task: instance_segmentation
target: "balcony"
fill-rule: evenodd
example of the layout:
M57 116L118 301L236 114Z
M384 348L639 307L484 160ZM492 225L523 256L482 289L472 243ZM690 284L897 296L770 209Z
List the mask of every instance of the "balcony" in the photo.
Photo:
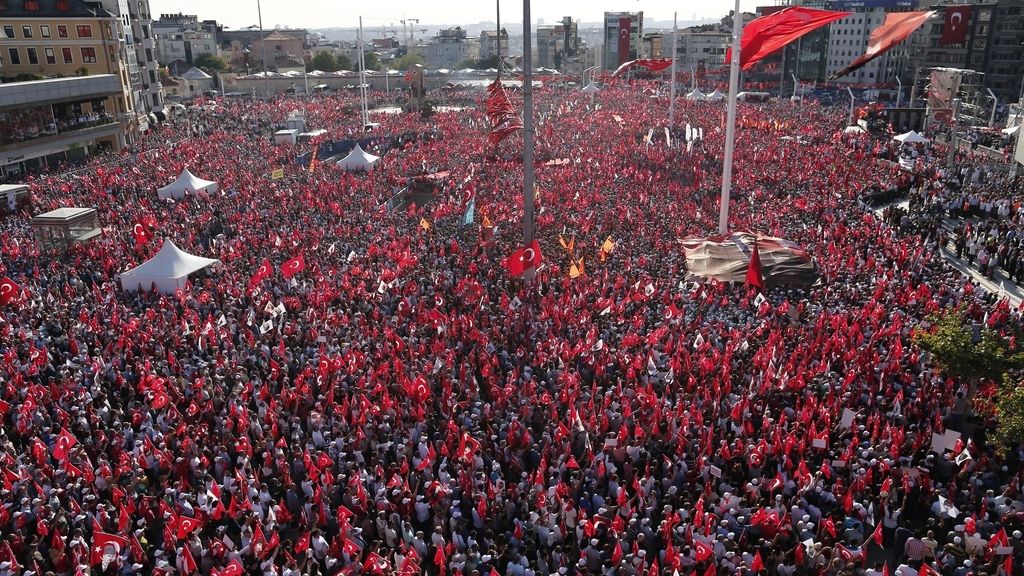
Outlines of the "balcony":
M36 138L26 138L20 141L0 144L0 165L5 165L25 160L67 151L79 147L82 143L96 140L101 138L118 137L120 133L120 127L116 119L108 116L100 120L84 122L49 133L40 132ZM57 128L50 125L51 130Z

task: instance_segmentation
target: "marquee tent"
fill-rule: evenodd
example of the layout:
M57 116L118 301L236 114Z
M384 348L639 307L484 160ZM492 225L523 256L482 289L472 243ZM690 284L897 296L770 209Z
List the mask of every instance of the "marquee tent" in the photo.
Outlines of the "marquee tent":
M698 89L695 89L689 93L685 96L687 100L697 101L704 100L708 97Z
M357 144L355 148L343 159L337 162L338 166L343 169L349 171L363 170L368 171L372 169L380 159L379 157L366 152Z
M927 143L931 141L913 130L909 131L909 132L895 136L892 140L898 141L902 143Z
M796 244L781 238L756 235L749 232L735 232L730 235L706 238L688 238L681 240L688 273L688 280L713 278L723 282L744 282L755 238L757 242L764 280L767 286L789 285L810 286L819 278L816 266L806 251Z
M158 198L163 199L171 198L178 199L183 199L187 191L195 192L202 191L212 193L218 192L218 183L199 178L192 174L188 169L184 169L177 179L169 185L158 189Z
M178 289L184 287L189 275L221 262L216 259L205 258L187 253L179 249L169 240L165 240L159 252L150 259L138 266L121 274L120 278L122 289L127 291L148 290L155 285L159 293L172 294Z
M586 94L593 95L600 91L600 90L592 81L586 85L581 91Z
M706 99L712 101L718 101L726 99L727 96L717 89L714 90L714 91L706 96Z

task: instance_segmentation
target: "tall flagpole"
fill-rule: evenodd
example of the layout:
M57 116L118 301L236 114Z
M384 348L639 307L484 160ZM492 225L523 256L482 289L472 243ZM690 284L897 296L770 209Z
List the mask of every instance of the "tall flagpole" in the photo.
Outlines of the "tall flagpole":
M674 113L676 94L676 73L677 51L677 38L678 34L677 21L677 13L674 13L673 39L672 44L672 59L671 78L670 97L669 120L669 127L674 126Z
M523 98L524 102L523 117L523 136L524 140L523 155L524 179L523 188L524 212L523 229L524 245L529 245L534 239L535 226L534 217L534 137L533 114L532 73L532 48L530 0L523 0Z
M719 233L724 235L728 232L729 204L732 181L733 157L735 138L737 103L742 26L742 16L740 10L740 0L736 0L735 4L733 28L733 42L731 55L729 92L727 112L727 123L720 205L719 226Z
M267 44L266 37L263 26L261 4L260 0L257 0L258 15L261 41L262 45L262 54L264 66L264 71L265 86L267 91L267 95L269 98L270 92L269 63L267 57Z
M360 69L361 116L362 118L362 130L366 131L369 121L367 99L367 89L366 72L363 36L362 18L360 15L359 19L358 42L358 62Z

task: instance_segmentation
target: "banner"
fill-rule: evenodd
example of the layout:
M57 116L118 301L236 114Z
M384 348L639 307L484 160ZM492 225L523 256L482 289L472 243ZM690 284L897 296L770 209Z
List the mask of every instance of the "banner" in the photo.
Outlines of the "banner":
M940 45L945 46L957 44L963 44L967 41L968 24L971 13L971 7L968 5L961 5L957 6L950 6L945 8L944 24L941 38Z
M284 176L284 170L282 169L275 169L271 174L271 179L274 180L278 180L283 178Z
M951 109L953 106L953 100L956 96L959 90L961 78L959 70L944 68L935 68L930 75L930 83L928 89L928 109Z
M623 17L619 19L619 35L618 44L619 66L630 60L631 56L631 17Z

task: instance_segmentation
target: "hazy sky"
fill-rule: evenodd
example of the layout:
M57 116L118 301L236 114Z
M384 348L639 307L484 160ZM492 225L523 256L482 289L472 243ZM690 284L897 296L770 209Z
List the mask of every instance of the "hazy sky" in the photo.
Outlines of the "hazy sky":
M385 0L362 3L338 0L261 0L264 26L270 28L277 24L300 28L355 27L361 14L365 28L399 27L401 18L419 19L421 24L474 23L481 21L494 21L496 3L485 0ZM589 22L600 21L604 11L644 11L646 20L671 20L675 10L681 20L721 17L734 7L735 0L584 0L534 0L531 5L533 21L542 18L549 24L565 16ZM257 0L150 0L152 14L184 12L197 15L202 19L215 19L234 30L258 23ZM521 30L522 1L506 0L501 3L501 19ZM774 5L776 0L741 0L742 11L752 11L757 5Z

